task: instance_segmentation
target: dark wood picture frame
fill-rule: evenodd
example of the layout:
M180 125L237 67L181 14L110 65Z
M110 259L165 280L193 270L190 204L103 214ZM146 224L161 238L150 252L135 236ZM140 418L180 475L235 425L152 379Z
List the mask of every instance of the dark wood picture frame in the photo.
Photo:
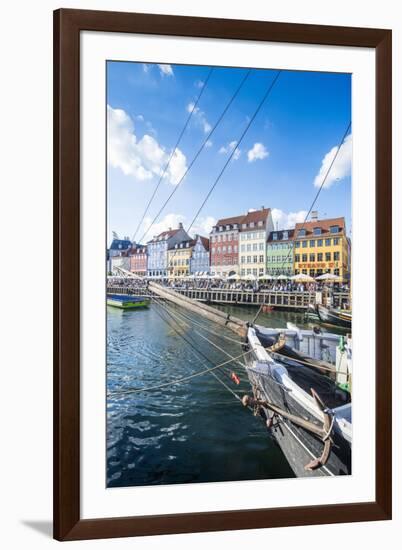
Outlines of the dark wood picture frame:
M391 214L391 66L392 36L390 30L325 26L126 13L62 9L54 12L54 537L59 540L68 540L241 529L390 519L392 507L391 416L392 375L391 338L392 301L391 286L392 249ZM80 77L80 31L94 31L296 43L374 48L376 60L376 340L382 343L376 352L376 499L371 502L279 508L94 519L80 519Z

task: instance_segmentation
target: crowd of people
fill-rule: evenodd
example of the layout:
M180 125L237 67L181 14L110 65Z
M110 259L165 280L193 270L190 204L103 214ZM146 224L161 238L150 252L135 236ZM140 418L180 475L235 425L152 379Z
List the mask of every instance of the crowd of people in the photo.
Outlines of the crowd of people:
M150 279L113 277L108 277L108 287L113 287L137 289L146 287L149 281L151 281L173 289L180 290L225 290L238 291L261 292L312 292L321 291L326 288L330 288L336 292L348 292L348 285L344 283L306 282L300 282L289 280L263 281L234 281L218 279L172 279L162 278L158 279L154 278Z

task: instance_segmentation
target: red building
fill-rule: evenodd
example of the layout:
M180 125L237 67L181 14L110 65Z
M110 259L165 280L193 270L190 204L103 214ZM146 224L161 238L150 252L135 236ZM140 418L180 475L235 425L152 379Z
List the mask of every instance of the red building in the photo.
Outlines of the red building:
M223 277L239 273L239 235L240 225L244 215L219 220L210 233L210 251L211 273Z
M146 276L147 272L147 247L145 246L135 245L137 246L129 251L130 261L130 271L135 274L141 276Z

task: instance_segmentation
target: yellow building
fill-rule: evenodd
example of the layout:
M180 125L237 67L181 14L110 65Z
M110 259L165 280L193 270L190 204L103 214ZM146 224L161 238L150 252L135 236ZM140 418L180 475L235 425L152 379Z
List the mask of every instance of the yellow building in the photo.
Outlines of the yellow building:
M303 273L315 277L325 273L329 273L337 275L345 279L349 277L349 247L344 218L335 218L333 219L320 220L316 219L309 222L296 224L294 238L294 270L295 274Z
M190 275L190 261L192 254L192 250L195 244L195 240L192 239L176 243L172 248L168 249L167 255L168 275L169 279Z

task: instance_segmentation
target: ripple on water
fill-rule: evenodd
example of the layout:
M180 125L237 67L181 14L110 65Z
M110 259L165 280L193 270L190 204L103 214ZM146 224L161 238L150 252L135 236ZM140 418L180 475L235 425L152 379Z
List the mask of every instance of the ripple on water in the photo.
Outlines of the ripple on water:
M293 477L293 473L279 449L268 436L261 420L252 416L212 375L202 375L184 383L150 391L143 391L107 399L107 485L110 487L285 477ZM107 367L107 393L130 388L143 389L182 377L211 366L206 360L202 358L157 315L154 304L149 310L131 311L108 310ZM215 364L225 361L227 357L182 325L180 330ZM218 343L233 355L241 354L241 348L236 344L208 334L208 338ZM238 388L227 377L231 369L236 370L238 366L226 368L226 377L219 375L234 391L244 392L250 389L243 381ZM216 326L203 322L208 328L216 331Z

